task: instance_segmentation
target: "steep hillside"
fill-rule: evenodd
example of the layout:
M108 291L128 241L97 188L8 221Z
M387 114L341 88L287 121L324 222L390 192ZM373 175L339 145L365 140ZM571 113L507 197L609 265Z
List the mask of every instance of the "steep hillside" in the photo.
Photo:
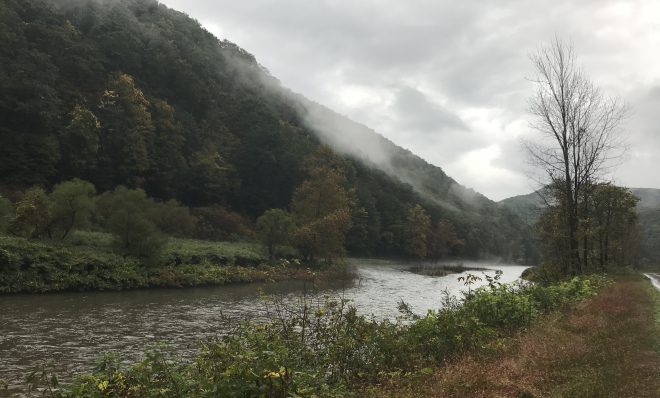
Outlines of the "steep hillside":
M529 194L516 196L504 199L499 202L500 205L517 215L525 222L530 225L533 225L539 218L544 206L543 198L536 192L534 192Z
M402 225L407 209L418 202L423 205L434 220L449 219L465 243L454 255L473 256L491 255L524 260L525 227L512 213L479 194L459 185L441 170L372 131L286 89L257 62L254 56L230 42L216 38L187 16L150 0L3 0L0 7L0 191L7 193L35 184L49 186L74 176L90 180L101 192L121 184L145 189L151 196L162 199L175 198L190 206L222 205L253 219L269 208L288 208L293 190L303 181L303 160L325 142L344 156L356 207L364 210L348 237L349 250L355 254L397 255L402 252Z

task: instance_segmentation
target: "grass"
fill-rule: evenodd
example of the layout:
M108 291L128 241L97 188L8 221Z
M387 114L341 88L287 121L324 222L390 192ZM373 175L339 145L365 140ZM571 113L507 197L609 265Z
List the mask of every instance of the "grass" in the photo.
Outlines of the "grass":
M520 335L496 340L480 350L456 359L437 369L429 376L412 380L397 378L390 383L366 391L372 396L411 397L601 397L660 397L660 295L644 278L627 276L618 278L617 282L571 310L551 313Z
M266 251L260 244L253 242L206 241L202 240L175 238L168 238L167 244L162 254L161 264L198 264L204 261L219 265L258 265L267 261L268 257ZM90 248L107 252L113 252L113 242L112 235L100 232L80 231L75 231L72 235L62 246L73 246L81 248ZM294 256L293 249L283 248L278 254ZM52 242L45 242L52 245Z
M241 242L216 242L171 238L163 253L157 261L145 263L136 258L119 255L113 251L113 241L111 235L94 232L76 232L66 242L48 241L32 241L16 237L0 236L0 293L33 293L76 290L120 290L149 287L172 287L214 285L230 283L259 282L286 279L309 279L317 277L298 266L287 266L288 261L270 265L264 251L258 244ZM290 249L283 248L284 253L292 257L295 253Z

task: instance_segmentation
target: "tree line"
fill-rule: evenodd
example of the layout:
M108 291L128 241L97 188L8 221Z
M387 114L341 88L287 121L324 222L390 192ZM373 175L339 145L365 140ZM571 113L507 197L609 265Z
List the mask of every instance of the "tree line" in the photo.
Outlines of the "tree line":
M346 175L344 161L335 155L326 147L322 147L318 152L306 158L305 163L308 178L295 190L291 204L291 212L281 209L270 209L257 219L257 231L272 257L277 244L291 244L298 249L303 259L308 262L314 263L319 260L325 263L330 263L345 254L346 239L353 235L365 234L364 225L352 223L368 214L364 208L360 207L355 195L355 189L351 187ZM436 261L456 251L463 243L457 236L450 221L439 219L434 223L421 204L410 205L402 225L400 238L403 242L406 256L418 259L430 258Z
M304 163L307 177L295 191L288 210L275 208L266 211L253 223L242 218L238 223L225 215L233 213L221 208L190 208L174 200L159 201L148 196L143 189L121 186L99 194L92 183L77 178L57 184L49 192L38 185L16 194L15 202L0 196L0 231L29 239L37 238L63 242L74 230L91 229L112 233L116 249L122 254L145 258L155 258L162 250L168 236L213 239L213 235L208 232L209 228L234 230L240 233L234 239L259 239L268 251L271 260L275 258L278 245L292 245L307 264L330 264L346 255L346 240L352 234L359 234L362 225L352 223L354 219L366 213L355 198L355 193L346 176L345 161L326 147L321 147L317 152L307 157ZM464 243L458 238L450 221L439 219L434 223L421 204L409 206L401 231L401 238L405 246L405 253L412 258L437 260L450 254Z

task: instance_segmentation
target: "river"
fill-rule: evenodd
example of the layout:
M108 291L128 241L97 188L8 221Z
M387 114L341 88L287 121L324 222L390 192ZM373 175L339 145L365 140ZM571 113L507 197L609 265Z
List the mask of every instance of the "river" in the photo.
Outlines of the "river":
M424 314L429 309L438 308L444 289L451 294L458 294L465 287L456 279L463 274L452 274L442 277L430 277L407 272L409 266L395 261L352 259L348 262L356 269L357 279L348 286L332 286L313 292L309 285L301 282L282 282L267 284L250 284L181 289L155 289L120 292L77 292L36 295L13 295L0 297L0 378L9 384L9 390L0 390L0 397L17 396L24 392L24 379L29 372L47 361L52 361L55 371L66 381L79 372L89 371L102 352L116 351L126 360L137 360L148 346L162 341L184 357L194 355L199 340L222 334L227 326L227 319L262 318L265 309L261 292L293 301L304 293L324 296L343 297L352 301L361 313L379 318L392 318L398 314L397 304L402 300L409 304L415 313ZM464 265L491 269L485 272L493 276L496 269L503 270L502 282L510 282L519 278L526 266L465 262ZM478 275L482 271L470 271Z

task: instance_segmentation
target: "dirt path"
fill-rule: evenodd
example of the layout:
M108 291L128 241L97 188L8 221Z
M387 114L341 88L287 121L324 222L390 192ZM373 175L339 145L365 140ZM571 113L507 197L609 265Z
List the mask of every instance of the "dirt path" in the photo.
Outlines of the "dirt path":
M619 281L567 313L557 313L547 317L520 336L495 342L488 353L464 357L439 369L430 377L403 385L391 386L374 393L378 396L415 397L633 397L660 397L660 325L654 317L654 311L658 311L659 293L652 288L647 279L639 277Z

